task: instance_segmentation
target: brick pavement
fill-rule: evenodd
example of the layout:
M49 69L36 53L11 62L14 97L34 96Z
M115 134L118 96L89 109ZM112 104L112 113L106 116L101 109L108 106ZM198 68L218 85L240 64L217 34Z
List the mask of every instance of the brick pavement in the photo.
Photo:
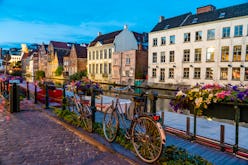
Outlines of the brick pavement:
M26 165L30 164L39 165L37 164L46 165L54 165L95 164L130 164L134 163L125 158L102 149L86 142L73 133L69 131L49 118L45 112L34 110L28 110L10 114L1 107L0 114L0 165L20 165L24 164Z

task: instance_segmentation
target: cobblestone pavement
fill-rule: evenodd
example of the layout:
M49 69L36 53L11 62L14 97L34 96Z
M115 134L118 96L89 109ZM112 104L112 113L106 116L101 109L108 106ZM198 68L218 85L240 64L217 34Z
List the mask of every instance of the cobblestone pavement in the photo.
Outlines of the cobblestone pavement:
M17 113L9 113L1 107L0 108L0 165L19 165L24 164L45 165L49 164L54 165L94 164L128 164L133 163L126 159L110 152L102 151L98 148L82 140L77 136L60 125L48 118L44 112L33 110L22 111Z

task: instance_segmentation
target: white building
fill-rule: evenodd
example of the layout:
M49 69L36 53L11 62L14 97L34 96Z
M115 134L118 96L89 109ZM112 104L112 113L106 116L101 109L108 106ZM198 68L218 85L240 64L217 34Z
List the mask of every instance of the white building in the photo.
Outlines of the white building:
M214 6L211 5L197 8L197 14L188 13L167 19L161 17L158 23L149 34L148 77L148 83L177 84L194 85L197 83L205 84L215 82L223 84L229 83L233 84L248 83L248 3L238 5L216 10Z

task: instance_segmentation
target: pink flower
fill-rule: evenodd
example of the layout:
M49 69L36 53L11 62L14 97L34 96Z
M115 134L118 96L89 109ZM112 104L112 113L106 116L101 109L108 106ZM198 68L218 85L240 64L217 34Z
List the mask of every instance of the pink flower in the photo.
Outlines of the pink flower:
M227 96L230 96L231 94L231 92L229 91L221 91L223 92L216 93L216 97L219 99L224 99L226 95Z

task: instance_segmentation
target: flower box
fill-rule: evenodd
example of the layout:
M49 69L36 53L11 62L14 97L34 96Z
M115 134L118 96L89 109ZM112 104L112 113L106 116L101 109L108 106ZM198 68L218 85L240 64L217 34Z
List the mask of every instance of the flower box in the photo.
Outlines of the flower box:
M211 117L211 118L213 117L218 119L222 119L235 120L236 111L234 107L234 104L217 103L215 104L210 104L207 109L203 110L202 113L203 116ZM248 105L244 105L239 105L238 106L240 110L240 117L239 122L244 122L248 123ZM191 111L189 112L192 114L195 112Z

